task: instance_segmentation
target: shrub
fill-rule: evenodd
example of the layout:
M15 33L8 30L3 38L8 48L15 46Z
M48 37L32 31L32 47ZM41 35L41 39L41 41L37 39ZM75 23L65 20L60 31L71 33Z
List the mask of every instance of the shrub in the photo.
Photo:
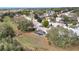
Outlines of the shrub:
M79 40L76 34L74 33L72 32L74 31L70 31L61 27L57 27L59 28L53 28L49 31L47 35L48 39L51 43L53 43L58 46L61 47L65 48L68 47L72 46L79 43Z
M23 11L19 11L18 13L23 15L24 14L28 16L28 14L29 16L31 11L27 10L21 10Z
M24 49L17 41L15 38L8 37L6 38L2 38L0 41L0 51L23 51Z
M46 11L46 10L36 10L32 13L42 15L47 12Z
M77 23L77 20L73 20L72 23L74 25L78 24Z
M60 12L60 11L65 9L62 8L52 8L50 9L56 12Z
M4 38L10 36L10 37L14 37L15 35L15 33L13 29L11 29L13 28L8 25L4 23L2 24L0 24L0 38Z
M14 17L15 13L11 12L9 13L5 13L3 14L4 18L6 16L12 17L10 18Z
M43 18L39 18L36 20L40 23L41 23Z
M7 16L4 16L3 20L4 22L8 22L12 20L11 17Z
M66 16L62 16L64 17L64 21L68 23L69 24L77 25L75 24L77 24L77 20L74 18L76 17L72 18Z
M41 23L43 18L41 18L37 15L39 14L34 14L34 18L38 20L37 21Z
M48 27L49 23L47 20L44 20L42 23L42 24L44 27Z
M2 22L6 22L11 21L11 17L8 15L9 16L2 15L0 18L1 23Z
M64 20L64 21L69 22L69 17L65 16L63 16Z
M19 21L18 24L18 29L20 29L22 31L33 31L34 30L32 22L28 20L23 20L25 21Z
M54 15L53 13L53 17L56 18L57 16L56 12Z
M34 14L34 18L37 19L39 18L38 14Z

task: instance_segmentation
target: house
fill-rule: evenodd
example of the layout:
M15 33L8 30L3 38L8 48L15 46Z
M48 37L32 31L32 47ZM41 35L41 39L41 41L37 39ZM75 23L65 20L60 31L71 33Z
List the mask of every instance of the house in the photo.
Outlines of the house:
M64 19L61 17L56 17L56 22L59 22Z
M55 27L59 26L64 27L65 25L66 24L58 23L52 23L54 22L50 23L53 24L51 25Z
M79 22L79 17L77 17L77 21Z
M73 11L69 11L61 14L64 15L65 15L69 17L74 17L78 16L74 13L71 12Z
M50 16L56 13L54 12L56 11L52 11L50 9L47 13L49 17Z
M35 19L34 21L33 19L33 24L35 29L43 25L40 23Z

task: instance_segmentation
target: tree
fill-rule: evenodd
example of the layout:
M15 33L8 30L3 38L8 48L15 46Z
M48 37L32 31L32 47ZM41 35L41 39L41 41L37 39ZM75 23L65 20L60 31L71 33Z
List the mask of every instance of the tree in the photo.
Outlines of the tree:
M0 41L0 51L24 51L24 49L15 38L8 37L6 38L2 38ZM11 41L13 42L10 42Z
M37 14L42 15L47 12L45 11L47 10L36 10L33 12L33 14Z
M71 24L76 25L77 24L77 20L74 18L73 17L71 18L67 16L63 16L64 20L67 24Z
M47 36L50 43L51 41L51 44L55 44L57 46L64 48L72 46L77 44L78 46L79 40L77 36L75 32L74 34L74 32L70 30L70 31L61 27L54 28L54 27L48 32Z
M26 31L33 31L34 30L33 25L33 23L31 21L27 20L22 20L24 21L19 21L18 24L18 29L20 29L20 30L25 32Z
M57 16L56 12L54 15L53 13L53 17L56 18Z
M7 22L12 21L11 17L7 16L4 16L3 21L3 22Z
M43 20L42 23L42 24L44 27L48 27L49 23L47 20Z
M52 8L50 9L56 12L61 12L59 11L64 10L64 8Z
M24 10L17 12L20 14L24 14L28 16L29 14L30 16L30 11L28 10Z
M38 14L34 14L34 18L37 19L39 18Z
M15 35L15 33L13 29L11 29L13 28L8 25L4 23L2 24L0 24L0 38L4 38L10 36L10 37L14 37Z

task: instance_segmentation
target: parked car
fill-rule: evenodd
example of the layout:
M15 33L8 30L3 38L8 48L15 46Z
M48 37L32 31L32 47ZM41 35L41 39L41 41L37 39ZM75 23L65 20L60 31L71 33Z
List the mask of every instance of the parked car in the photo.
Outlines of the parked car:
M41 35L45 35L46 33L45 32L41 30L39 30L35 31L36 34Z

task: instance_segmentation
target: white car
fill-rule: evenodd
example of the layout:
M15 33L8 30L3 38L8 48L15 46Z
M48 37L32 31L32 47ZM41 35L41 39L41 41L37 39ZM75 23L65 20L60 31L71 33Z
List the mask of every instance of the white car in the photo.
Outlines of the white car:
M47 33L41 30L37 30L36 32L35 30L35 33L41 35L45 35Z

